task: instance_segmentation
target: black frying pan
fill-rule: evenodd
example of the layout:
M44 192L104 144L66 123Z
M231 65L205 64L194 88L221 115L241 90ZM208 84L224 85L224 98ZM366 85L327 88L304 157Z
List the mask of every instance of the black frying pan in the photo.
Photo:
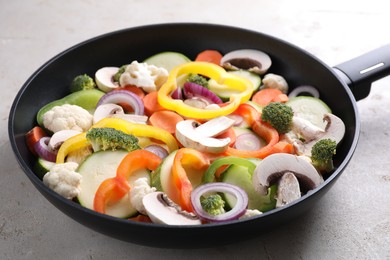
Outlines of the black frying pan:
M390 73L387 62L390 56L390 45L333 68L329 67L310 54L284 41L256 32L233 27L205 24L161 24L127 29L103 35L81 43L61 53L46 63L33 74L22 87L15 99L10 112L9 121L9 137L14 152L23 170L34 185L53 205L78 222L97 231L118 239L150 246L165 247L193 247L214 246L251 238L296 217L312 207L332 186L350 161L358 141L360 125L355 101L366 97L370 90L371 82ZM217 49L223 53L242 48L248 48L262 50L271 56L273 63L270 71L284 76L292 87L302 85L313 85L319 90L321 97L345 123L346 127L346 134L337 152L334 162L336 169L317 189L291 204L282 208L276 209L251 219L231 222L226 224L211 224L199 226L168 226L153 224L136 223L103 215L87 209L74 202L64 199L46 187L33 171L35 159L25 145L24 134L36 124L35 117L39 108L51 101L68 95L69 83L75 75L86 73L92 76L97 69L106 66L119 66L134 60L141 61L154 54L164 51L173 51L180 52L192 58L201 51L207 49ZM383 60L383 56L387 56L387 60Z

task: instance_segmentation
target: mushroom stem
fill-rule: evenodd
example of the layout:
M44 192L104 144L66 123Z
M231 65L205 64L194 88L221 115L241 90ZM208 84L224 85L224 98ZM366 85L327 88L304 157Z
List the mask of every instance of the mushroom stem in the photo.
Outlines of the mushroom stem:
M279 179L277 193L276 200L276 208L281 207L294 201L300 198L301 196L300 186L298 180L294 174L295 173L287 172Z

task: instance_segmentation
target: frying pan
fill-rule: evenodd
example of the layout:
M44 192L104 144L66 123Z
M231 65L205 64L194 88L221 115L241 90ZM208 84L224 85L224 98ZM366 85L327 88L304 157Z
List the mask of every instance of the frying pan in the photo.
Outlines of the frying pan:
M295 218L311 208L332 186L349 163L357 145L360 127L356 101L365 97L369 94L371 83L389 73L389 55L383 60L390 51L390 45L381 48L335 67L331 68L309 53L285 41L257 32L234 27L212 24L183 23L141 26L113 32L88 40L66 50L48 61L29 78L19 91L10 110L8 131L12 148L21 167L29 179L42 195L61 211L76 221L96 231L121 240L154 247L171 247L181 248L214 246L226 244L241 240L252 238ZM74 202L63 198L45 186L32 170L36 160L25 145L24 135L36 124L35 117L39 108L49 102L60 98L68 94L69 83L75 75L84 74L94 75L96 70L105 66L119 66L134 60L141 61L154 54L165 51L174 51L182 53L191 58L195 57L197 53L206 49L217 49L223 53L244 48L261 50L269 54L273 62L270 71L285 77L292 88L301 85L313 85L320 91L320 98L330 106L333 112L343 120L346 126L346 133L334 159L335 170L318 188L294 202L282 208L276 209L250 219L233 221L228 223L210 224L198 226L172 226L133 222L104 215L85 208Z

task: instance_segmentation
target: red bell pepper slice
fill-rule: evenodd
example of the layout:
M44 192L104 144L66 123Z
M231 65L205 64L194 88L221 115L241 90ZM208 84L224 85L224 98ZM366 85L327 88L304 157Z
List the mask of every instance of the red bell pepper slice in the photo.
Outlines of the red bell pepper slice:
M107 179L103 181L96 192L94 200L94 210L101 213L105 213L105 209L107 205L117 202L127 194L131 188L128 182L129 177L135 172L141 169L145 169L154 170L159 166L162 160L159 156L149 151L145 150L136 150L127 154L122 160L117 169L116 176L112 178Z

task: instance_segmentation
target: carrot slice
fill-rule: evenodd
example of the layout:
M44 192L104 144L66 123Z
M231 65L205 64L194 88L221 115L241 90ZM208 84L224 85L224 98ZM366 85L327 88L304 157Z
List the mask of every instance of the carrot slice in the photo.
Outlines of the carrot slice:
M265 88L267 89L262 89L257 92L253 95L251 100L259 105L263 107L267 105L272 102L287 102L289 97L280 91L282 90L270 88Z
M182 116L173 111L166 110L162 111L158 111L153 113L149 118L149 123L153 126L161 128L167 131L172 134L174 134L176 130L176 124L179 122L184 120Z
M129 218L128 220L134 221L137 222L152 223L151 219L147 216L143 215L139 214L141 215L138 215L134 217Z
M167 110L167 109L161 106L158 102L158 92L156 91L155 91L148 93L143 99L145 115L150 116L155 112L160 111Z
M134 85L127 85L122 87L121 87L114 90L114 91L117 90L125 90L131 92L135 94L142 99L145 97L145 92L142 90L143 89Z
M35 126L35 127L30 130L30 131L26 133L25 137L26 139L26 143L29 150L36 156L37 156L37 154L34 148L34 145L43 137L47 136L46 132L39 126Z
M223 56L222 55L219 51L215 50L205 50L198 54L196 58L195 57L195 61L201 61L206 62L213 63L217 65L220 65L220 62Z

